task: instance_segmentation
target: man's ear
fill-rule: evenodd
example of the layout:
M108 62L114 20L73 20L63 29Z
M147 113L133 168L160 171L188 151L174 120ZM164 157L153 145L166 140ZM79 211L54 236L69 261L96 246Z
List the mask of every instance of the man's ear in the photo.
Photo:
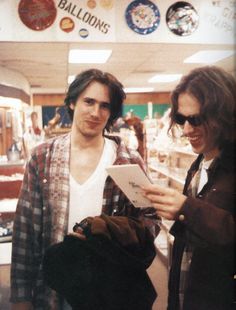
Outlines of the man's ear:
M72 102L69 106L71 110L74 110L75 107L73 103Z

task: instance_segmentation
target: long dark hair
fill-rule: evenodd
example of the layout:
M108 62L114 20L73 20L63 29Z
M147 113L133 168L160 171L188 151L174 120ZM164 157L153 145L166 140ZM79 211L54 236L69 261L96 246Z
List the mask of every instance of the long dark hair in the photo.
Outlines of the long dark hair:
M178 111L178 101L179 95L185 92L195 97L201 105L200 112L205 121L205 125L211 130L217 133L217 143L220 147L225 144L225 142L235 142L235 119L236 113L235 109L236 101L236 81L233 76L217 66L205 66L203 67L194 69L187 75L182 78L180 82L171 94L171 99L172 107L170 115L171 120L169 130L175 123L175 116Z
M111 74L106 72L103 72L97 69L89 69L77 75L73 82L70 85L64 101L64 102L67 107L70 118L73 120L74 112L70 107L71 103L75 105L78 98L83 91L89 86L91 82L95 81L107 86L109 90L111 109L111 113L108 121L105 128L108 132L113 123L116 119L122 115L122 108L123 102L126 97L125 93L123 89L123 85Z

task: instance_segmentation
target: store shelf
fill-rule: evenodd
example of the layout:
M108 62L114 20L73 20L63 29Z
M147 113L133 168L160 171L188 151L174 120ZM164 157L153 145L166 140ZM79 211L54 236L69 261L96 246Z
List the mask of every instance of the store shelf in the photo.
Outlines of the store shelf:
M25 161L24 160L10 161L4 160L0 160L0 167L12 167L19 166L21 167L25 165ZM22 169L19 170L22 171Z
M174 147L171 150L171 152L176 152L182 154L189 155L195 157L198 155L194 153L189 146L185 147L176 147L178 146Z
M7 212L11 212L15 213L18 200L18 198L11 198L13 199L3 198L5 199L0 199L0 215L1 217L1 213Z
M7 265L11 263L11 258L12 244L11 242L7 242L5 243L0 243L0 254L1 252L0 259L0 265Z
M179 172L183 173L182 169L179 168L179 171L178 168L167 167L158 165L150 165L149 168L150 169L160 173L168 177L169 178L174 180L178 182L179 184L184 185L185 181L185 179L179 176Z

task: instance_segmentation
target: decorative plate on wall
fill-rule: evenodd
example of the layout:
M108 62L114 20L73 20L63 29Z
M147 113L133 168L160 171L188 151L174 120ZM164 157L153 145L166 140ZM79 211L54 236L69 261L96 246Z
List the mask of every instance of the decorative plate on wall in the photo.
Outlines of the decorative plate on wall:
M156 30L159 25L160 21L160 13L158 7L152 2L148 0L137 0L130 3L127 8L125 14L126 21L129 27L134 31L139 34L146 35L151 33Z
M199 17L197 12L193 6L190 3L181 1L175 3L168 8L166 15L166 22L168 26L169 29L175 34L181 36L187 36L191 34L197 29L199 22Z
M27 0L21 0L18 7L18 13L21 20L27 27L33 30L40 31L45 29L52 25L55 20L57 12L54 1L52 0L35 0L31 1Z
M65 17L61 19L60 22L60 26L61 30L68 33L72 31L74 29L75 25L74 21L69 17Z

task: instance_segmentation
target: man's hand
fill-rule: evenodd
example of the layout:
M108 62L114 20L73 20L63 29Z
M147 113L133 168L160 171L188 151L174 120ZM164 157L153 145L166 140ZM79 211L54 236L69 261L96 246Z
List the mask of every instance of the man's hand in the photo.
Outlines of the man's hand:
M31 302L20 302L18 303L12 303L11 306L11 310L33 310L33 306Z
M169 220L173 220L177 219L177 217L187 197L180 193L176 190L171 188L166 188L155 184L151 184L153 185L146 186L142 188L144 196L145 197L151 201L153 207L157 210L157 214L160 216Z

